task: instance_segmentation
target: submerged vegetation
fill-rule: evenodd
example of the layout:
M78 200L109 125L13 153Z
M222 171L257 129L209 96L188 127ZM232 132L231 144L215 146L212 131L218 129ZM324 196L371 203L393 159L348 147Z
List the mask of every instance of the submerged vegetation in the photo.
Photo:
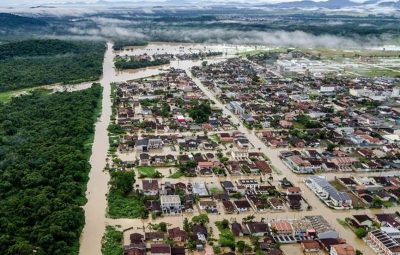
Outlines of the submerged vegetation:
M123 245L123 233L112 226L106 226L106 231L103 237L102 242L102 254L105 255L119 255L123 254L122 243Z
M136 69L148 67L163 65L171 63L170 62L170 60L163 59L147 60L138 60L130 59L132 60L127 60L123 58L117 58L115 65L117 69Z
M141 40L115 40L113 47L113 51L114 50L118 51L123 49L124 47L133 46L145 46L149 43L147 41Z
M110 170L111 178L111 187L109 191L108 198L108 216L112 218L145 218L148 216L148 212L146 209L144 204L145 200L144 195L136 190L132 189L135 182L135 175L133 171L120 171Z
M102 66L103 58L106 47L103 42L75 42L56 40L28 40L24 41L13 42L0 45L0 91L6 91L52 84L57 83L78 83L88 81L94 81L99 79L102 73Z
M91 142L96 118L102 91L101 85L94 85L90 89L74 92L69 92L51 94L35 91L30 95L26 95L14 98L8 103L0 106L0 130L1 134L0 149L0 180L0 230L0 254L5 255L58 254L62 255L78 253L79 237L85 222L82 206L86 202L85 195L86 185L88 178L90 149L86 144Z

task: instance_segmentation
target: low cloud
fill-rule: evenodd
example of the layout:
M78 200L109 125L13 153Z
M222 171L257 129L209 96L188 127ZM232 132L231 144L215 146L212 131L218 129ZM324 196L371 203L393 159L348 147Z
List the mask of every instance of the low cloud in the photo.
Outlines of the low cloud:
M295 31L291 32L282 30L276 31L255 31L257 30L244 31L229 29L216 28L212 29L204 28L172 27L154 25L154 27L141 26L135 22L125 21L122 26L118 26L118 21L111 19L97 19L98 28L91 28L85 29L82 25L68 29L68 31L73 34L81 36L85 35L90 36L110 38L119 38L137 40L169 41L199 43L217 43L263 45L275 46L315 48L319 47L328 48L359 48L377 46L394 41L392 37L384 35L379 38L375 37L356 37L352 38L327 34L321 35L315 35L301 31Z

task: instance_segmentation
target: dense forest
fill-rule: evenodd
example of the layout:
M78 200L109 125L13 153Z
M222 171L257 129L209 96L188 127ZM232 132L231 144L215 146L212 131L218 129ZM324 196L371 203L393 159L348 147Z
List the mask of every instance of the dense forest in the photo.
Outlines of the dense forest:
M58 255L78 254L80 234L85 222L82 206L85 202L85 192L90 166L88 162L94 129L94 123L100 109L100 101L102 90L101 85L95 85L88 89L80 91L50 94L40 91L35 91L31 94L13 98L11 102L0 106L0 230L0 255L42 255L47 254Z
M104 53L106 48L104 43L100 42L75 42L56 40L28 40L9 43L0 45L0 91L5 91L51 84L56 83L75 83L98 80L102 73L102 65Z
M3 29L12 29L24 27L27 28L35 28L49 25L46 21L39 19L28 17L21 16L7 13L0 13L0 28Z
M143 40L136 40L130 39L132 40L126 40L118 39L114 41L113 50L114 50L118 51L123 49L124 47L131 46L144 46L148 45L148 42Z
M128 60L118 59L115 63L116 68L119 69L135 69L148 67L155 66L163 65L171 63L170 62L170 60L165 59L145 60Z

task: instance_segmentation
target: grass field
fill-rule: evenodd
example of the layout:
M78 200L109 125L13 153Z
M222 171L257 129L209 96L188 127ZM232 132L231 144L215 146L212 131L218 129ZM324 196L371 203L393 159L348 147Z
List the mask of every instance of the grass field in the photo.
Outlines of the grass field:
M167 178L177 179L185 175L180 171L176 171L176 172L172 174Z
M0 102L7 102L11 100L11 98L21 95L30 93L31 92L34 90L41 90L46 91L46 89L42 87L43 88L37 87L35 88L29 88L14 90L10 91L0 92Z
M361 72L361 74L370 77L395 77L400 78L400 69L396 68L389 68L394 70L385 69L376 67L378 68L372 68Z
M339 181L335 180L333 181L331 181L330 184L335 187L338 191L342 191L347 193L350 197L352 201L352 204L355 209L361 209L366 207L366 204L359 198L352 193L347 190Z
M137 167L138 172L140 176L147 177L151 177L155 176L157 172L155 168L150 166L141 166Z

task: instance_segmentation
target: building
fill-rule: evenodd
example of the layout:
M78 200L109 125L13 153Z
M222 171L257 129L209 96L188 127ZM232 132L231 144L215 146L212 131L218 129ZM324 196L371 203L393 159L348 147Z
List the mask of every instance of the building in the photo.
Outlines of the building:
M170 245L164 244L151 244L151 246L150 250L152 255L170 255L171 253L171 249Z
M161 195L160 198L161 208L163 213L166 214L174 214L181 213L182 211L182 207L180 197L177 195Z
M320 245L317 241L313 240L306 240L301 242L301 246L303 250L303 252L308 253L317 252L317 254L320 250Z
M178 227L176 227L168 230L168 234L171 239L176 242L185 242L187 239L187 233L183 230L182 230Z
M243 115L245 113L245 109L241 106L240 102L235 101L231 101L229 104L229 108L237 115Z
M221 181L220 183L223 189L229 194L229 193L233 193L236 192L236 188L235 187L231 181Z
M372 227L373 223L373 220L367 215L363 214L361 215L353 215L354 220L356 224L360 227L363 227L368 229Z
M300 173L312 173L317 169L307 160L302 159L301 157L297 155L293 155L286 158L285 157L285 162L289 165L293 172Z
M258 181L254 179L240 179L242 180L238 180L238 185L243 186L247 189L252 190L256 190L260 186Z
M150 179L152 180L142 180L142 187L143 193L147 196L154 196L158 195L159 189L159 185L157 180Z
M306 179L306 184L320 199L324 200L327 205L336 209L348 209L352 208L352 200L346 192L340 192L327 181L324 177L316 176L311 176Z
M261 222L247 222L242 225L245 227L245 231L251 235L254 236L260 236L258 237L264 236L269 232L269 228L267 223Z
M348 244L335 244L337 245L332 245L330 251L330 255L356 255L356 253L354 247Z
M198 196L201 197L205 197L209 196L209 193L205 183L203 182L194 182L192 186L192 190L193 194Z
M305 216L304 218L310 222L316 233L318 238L321 239L336 239L338 238L338 234L330 225L323 216L317 215L319 216Z
M251 206L249 202L246 200L237 200L233 201L233 202L235 206L237 211L240 212L246 212L251 210Z
M269 222L269 226L273 234L278 235L293 235L293 229L291 224L286 220L278 220L274 221Z
M132 243L128 245L126 245L123 247L124 255L145 255L146 253L146 245L143 243Z
M398 242L397 242L386 233L380 230L373 230L368 233L367 238L367 244L376 252L380 254L389 255L400 255L400 246Z
M147 152L153 149L161 149L163 146L163 142L161 139L157 138L150 139L148 138L138 139L135 145L136 149L140 152Z

